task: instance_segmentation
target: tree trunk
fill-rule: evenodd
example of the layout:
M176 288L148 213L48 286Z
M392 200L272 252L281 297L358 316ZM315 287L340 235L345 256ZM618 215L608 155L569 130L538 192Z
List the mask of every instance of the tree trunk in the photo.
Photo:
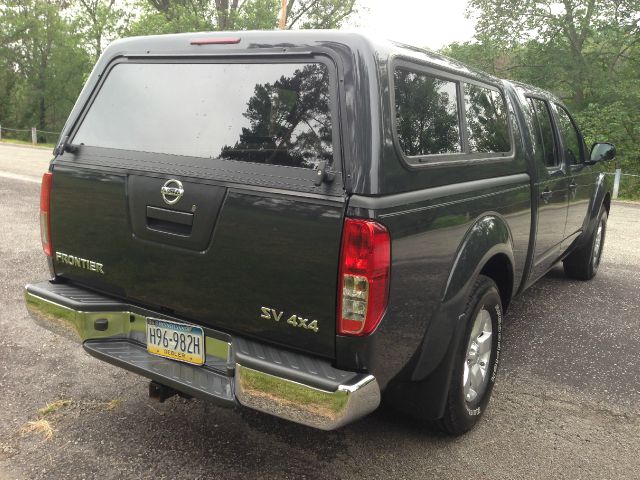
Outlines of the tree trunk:
M215 0L216 10L217 24L218 30L225 30L229 28L229 0Z
M585 99L585 95L584 90L582 86L578 86L575 90L573 97L576 106L580 109L582 109L584 105Z

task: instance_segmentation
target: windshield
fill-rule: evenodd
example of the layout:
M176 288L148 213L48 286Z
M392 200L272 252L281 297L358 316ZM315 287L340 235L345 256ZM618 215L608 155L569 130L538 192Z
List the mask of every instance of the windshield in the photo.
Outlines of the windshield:
M313 168L322 160L331 162L333 155L328 68L322 63L238 64L206 63L196 64L174 63L120 63L111 70L73 139L73 143L99 147L241 161L308 168Z

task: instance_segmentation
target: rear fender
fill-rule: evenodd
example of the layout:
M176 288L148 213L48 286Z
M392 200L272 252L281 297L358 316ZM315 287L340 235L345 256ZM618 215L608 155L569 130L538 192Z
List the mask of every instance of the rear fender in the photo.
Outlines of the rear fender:
M507 257L513 269L514 264L512 235L505 219L497 213L489 213L478 219L467 232L458 250L446 284L442 299L443 303L449 302L457 296L462 295L465 299L471 285L487 262L495 255L501 254ZM514 291L512 284L509 290Z
M505 255L509 261L512 272L514 263L511 232L505 220L501 215L491 212L479 217L467 231L458 249L443 291L441 307L433 317L425 336L409 381L392 392L395 402L400 408L413 410L418 406L409 404L419 398L421 403L420 408L426 418L438 418L442 415L449 387L455 356L466 322L464 312L469 293L478 276L487 262L496 255ZM514 291L512 284L510 291Z
M453 342L454 332L459 329L457 324L465 321L463 315L469 293L478 275L490 259L496 255L501 254L507 257L513 267L513 250L510 229L502 216L496 213L489 213L478 218L468 230L459 246L442 295L442 305L439 312L435 315L426 333L418 362L411 380L421 380L428 376L439 365L447 350L457 347L457 341Z

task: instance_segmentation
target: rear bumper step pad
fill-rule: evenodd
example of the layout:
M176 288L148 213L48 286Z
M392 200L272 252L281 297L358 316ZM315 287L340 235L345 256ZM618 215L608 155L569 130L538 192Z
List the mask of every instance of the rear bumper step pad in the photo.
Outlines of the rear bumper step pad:
M185 323L189 322L110 298L74 285L43 282L25 286L25 299L28 311L36 323L49 330L82 343L88 353L99 359L136 373L191 396L211 400L222 406L240 405L316 428L331 430L349 423L375 410L380 402L380 388L374 376L336 369L326 360L278 348L243 338L235 337L204 327L206 358L205 366L197 366L160 357L147 352L145 323L147 316Z
M103 341L87 341L82 345L88 353L99 359L154 380L164 385L198 398L213 400L225 406L232 406L236 405L233 393L233 378L206 368L170 360L147 353L146 347L126 340L114 341Z

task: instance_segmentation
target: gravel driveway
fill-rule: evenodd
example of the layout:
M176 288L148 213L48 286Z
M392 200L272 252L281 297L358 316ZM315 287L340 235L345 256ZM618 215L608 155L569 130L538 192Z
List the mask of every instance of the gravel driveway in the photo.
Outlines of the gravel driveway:
M463 438L451 439L432 432L387 408L336 432L321 432L257 413L221 409L202 401L173 398L163 404L152 403L147 396L147 380L91 358L76 345L36 327L27 317L22 298L22 285L47 277L38 231L38 185L0 174L0 385L0 479L103 478L191 478L432 478L597 478L640 479L640 206L617 203L612 207L603 263L596 279L585 283L565 279L559 266L514 302L506 318L501 369L491 404L480 426ZM4 147L0 147L0 170L7 170L2 161Z

